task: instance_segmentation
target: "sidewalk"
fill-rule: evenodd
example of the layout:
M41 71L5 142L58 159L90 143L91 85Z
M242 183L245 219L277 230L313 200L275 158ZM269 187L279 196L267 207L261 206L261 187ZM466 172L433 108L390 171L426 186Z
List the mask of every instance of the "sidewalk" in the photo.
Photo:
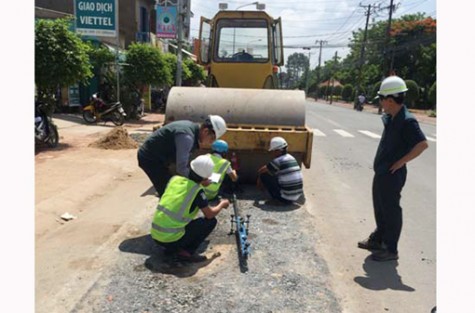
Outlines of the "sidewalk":
M425 111L421 110L414 110L410 109L410 112L415 116L418 121L418 122L423 123L434 125L436 125L437 119L434 117L429 117ZM332 104L322 99L316 100L312 98L306 98L306 100L311 101L317 102L321 104L334 105L340 107L342 107L353 110L353 103L349 103L337 101L333 101ZM378 107L374 105L370 104L365 104L364 106L364 110L362 111L369 112L374 114L378 114Z

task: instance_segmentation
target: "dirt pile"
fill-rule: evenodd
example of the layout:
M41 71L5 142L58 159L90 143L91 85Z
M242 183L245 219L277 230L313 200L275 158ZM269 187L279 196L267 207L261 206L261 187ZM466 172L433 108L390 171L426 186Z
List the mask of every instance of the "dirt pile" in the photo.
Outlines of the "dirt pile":
M115 128L96 141L89 144L89 148L90 147L105 149L117 150L124 149L131 149L138 148L138 143L131 138L128 134L127 130L121 126Z

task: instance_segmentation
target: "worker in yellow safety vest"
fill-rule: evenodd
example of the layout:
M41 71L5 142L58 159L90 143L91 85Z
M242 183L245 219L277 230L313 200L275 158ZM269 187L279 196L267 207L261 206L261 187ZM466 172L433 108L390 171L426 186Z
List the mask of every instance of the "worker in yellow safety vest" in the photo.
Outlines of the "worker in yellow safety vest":
M214 164L209 155L201 155L194 159L190 164L190 173L188 178L176 175L172 177L167 186L164 193L160 199L153 219L151 231L151 236L157 244L165 248L165 255L173 255L181 261L198 262L206 260L206 256L194 255L199 246L215 228L217 224L216 216L223 208L227 208L230 203L228 199L221 199L217 206L210 207L202 186L210 183L208 179L213 173ZM195 218L200 209L204 217Z
M230 162L225 158L228 151L228 145L226 141L222 140L215 140L211 146L212 152L209 156L210 156L214 164L212 179L210 184L204 187L205 193L209 201L216 198L220 191L222 185L227 187L229 189L232 183L237 181L238 177L237 173L232 167Z

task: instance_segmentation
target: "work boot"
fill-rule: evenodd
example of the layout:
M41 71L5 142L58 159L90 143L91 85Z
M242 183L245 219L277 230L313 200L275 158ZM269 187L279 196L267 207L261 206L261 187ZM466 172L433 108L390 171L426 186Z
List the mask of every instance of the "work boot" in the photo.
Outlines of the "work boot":
M398 253L391 252L385 249L386 250L379 251L375 251L371 256L371 258L375 261L381 262L394 260L398 260Z
M364 249L372 251L373 250L385 250L384 246L383 245L380 241L375 240L373 236L370 235L367 239L358 242L358 248Z

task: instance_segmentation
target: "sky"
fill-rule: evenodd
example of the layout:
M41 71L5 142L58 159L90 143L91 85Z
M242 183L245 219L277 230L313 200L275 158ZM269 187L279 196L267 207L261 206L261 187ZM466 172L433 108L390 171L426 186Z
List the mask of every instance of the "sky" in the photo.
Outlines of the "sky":
M364 30L366 19L365 11L368 6L380 8L370 15L369 24L380 21L389 19L389 10L382 8L390 6L390 0L381 1L355 0L336 1L332 0L302 0L298 1L280 0L258 1L266 5L265 11L274 18L282 17L283 46L291 46L296 48L285 48L284 53L285 62L288 56L296 52L300 52L310 56L311 67L315 68L318 64L319 47L317 41L323 40L327 42L322 48L321 62L322 66L325 61L334 58L335 52L343 58L351 51L347 47L353 31L360 29ZM218 0L191 0L191 9L194 15L191 21L191 28L190 37L198 37L199 30L200 16L211 18L216 14L219 8L219 3L228 3L228 10L233 10L241 6L255 2L247 0L234 0L230 1ZM424 12L426 16L436 17L436 0L404 0L393 2L398 5L396 10L393 14L393 18L397 18L403 15L420 12ZM256 10L255 4L241 7L240 10ZM300 47L315 47L310 50L304 50Z

